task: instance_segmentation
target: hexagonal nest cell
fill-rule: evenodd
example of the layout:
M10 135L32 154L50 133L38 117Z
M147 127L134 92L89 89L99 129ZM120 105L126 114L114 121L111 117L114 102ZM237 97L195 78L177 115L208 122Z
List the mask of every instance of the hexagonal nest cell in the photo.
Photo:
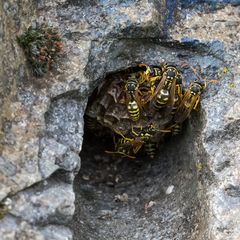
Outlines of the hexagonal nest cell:
M200 96L204 86L195 70L188 66L177 66L170 63L162 63L158 65L137 64L121 71L108 75L105 79L94 91L89 100L85 115L85 132L82 150L80 155L82 160L81 170L75 181L76 203L76 211L70 226L74 231L75 239L81 240L94 239L193 239L204 226L199 200L204 201L205 196L198 192L201 166L196 164L204 155L200 142L196 146L201 128L202 117L199 113L192 114L191 121L187 120L190 114L200 103ZM182 132L178 131L183 124ZM191 82L184 79L191 79Z

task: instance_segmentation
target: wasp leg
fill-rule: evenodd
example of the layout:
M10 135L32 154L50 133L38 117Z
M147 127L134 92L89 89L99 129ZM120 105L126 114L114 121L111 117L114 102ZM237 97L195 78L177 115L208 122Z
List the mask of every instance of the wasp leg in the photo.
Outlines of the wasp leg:
M105 150L105 153L112 154L119 154L124 156L125 157L132 158L130 159L134 159L137 157L129 155L123 152L118 151L112 152L114 151L109 151Z
M200 101L200 97L198 97L194 106L193 108L195 111Z

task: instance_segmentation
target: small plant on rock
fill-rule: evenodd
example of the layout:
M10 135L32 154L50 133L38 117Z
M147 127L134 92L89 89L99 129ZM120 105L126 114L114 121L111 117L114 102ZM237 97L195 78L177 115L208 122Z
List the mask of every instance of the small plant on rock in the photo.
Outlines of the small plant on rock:
M47 71L51 69L52 65L57 61L57 59L61 54L63 50L62 40L57 28L50 27L47 23L37 23L32 25L31 25L23 35L16 37L19 44L23 49L27 58L27 60L31 68L34 75L38 77L42 77Z

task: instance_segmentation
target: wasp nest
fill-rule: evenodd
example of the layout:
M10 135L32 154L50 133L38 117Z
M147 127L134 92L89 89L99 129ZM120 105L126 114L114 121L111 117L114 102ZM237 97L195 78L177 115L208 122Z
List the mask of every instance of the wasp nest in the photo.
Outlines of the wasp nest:
M25 33L17 38L19 45L23 48L25 55L34 75L40 77L44 75L52 66L56 61L62 51L62 41L59 33L57 28L53 28L49 26L45 23L39 24L40 23L35 23L27 29Z
M199 104L202 91L205 89L205 82L199 78L191 83L187 88L183 88L182 74L175 65L169 64L161 64L158 66L149 66L144 64L140 64L126 70L111 76L101 85L95 91L88 104L85 116L86 127L97 135L102 137L107 134L111 135L114 145L114 149L107 150L106 153L123 156L131 158L135 158L140 149L143 149L150 158L154 158L156 154L159 144L163 139L166 134L176 135L180 133L183 121L188 118L192 110L196 110Z

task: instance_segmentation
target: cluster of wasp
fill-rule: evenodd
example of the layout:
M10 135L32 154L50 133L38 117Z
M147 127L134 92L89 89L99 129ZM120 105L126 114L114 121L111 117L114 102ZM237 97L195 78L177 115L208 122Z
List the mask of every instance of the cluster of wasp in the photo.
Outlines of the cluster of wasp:
M150 159L155 157L157 152L158 146L162 141L166 134L176 135L180 133L183 121L187 119L193 109L196 110L199 104L201 95L207 84L200 77L191 82L188 87L183 87L182 74L175 65L164 63L157 66L149 66L145 64L139 64L136 66L132 67L108 77L106 81L97 88L89 101L85 116L85 121L86 127L98 136L103 137L109 134L113 140L113 150L105 150L106 153L132 158L135 158L137 153L143 149Z

